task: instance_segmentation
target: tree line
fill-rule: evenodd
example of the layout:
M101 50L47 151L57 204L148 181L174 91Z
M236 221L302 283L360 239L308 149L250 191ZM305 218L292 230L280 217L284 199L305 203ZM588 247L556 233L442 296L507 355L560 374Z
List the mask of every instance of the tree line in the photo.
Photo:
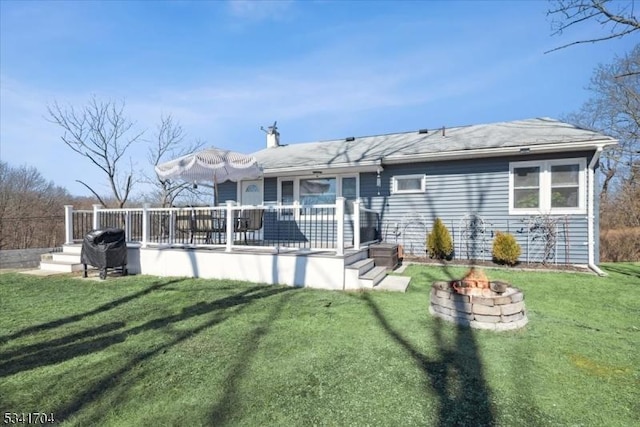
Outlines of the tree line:
M0 249L46 248L60 246L64 241L64 218L63 205L73 203L78 205L91 204L91 201L71 196L67 190L43 178L36 168L27 166L13 167L5 162L0 162Z

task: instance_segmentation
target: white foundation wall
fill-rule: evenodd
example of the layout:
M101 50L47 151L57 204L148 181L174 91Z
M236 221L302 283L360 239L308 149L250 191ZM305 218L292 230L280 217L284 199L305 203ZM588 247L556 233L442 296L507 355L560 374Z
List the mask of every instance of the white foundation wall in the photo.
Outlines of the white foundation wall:
M345 259L341 257L328 257L324 256L257 253L219 252L205 250L141 248L129 251L129 269L132 274L140 274L162 276L194 277L238 280L251 282L337 290L344 290L344 273Z

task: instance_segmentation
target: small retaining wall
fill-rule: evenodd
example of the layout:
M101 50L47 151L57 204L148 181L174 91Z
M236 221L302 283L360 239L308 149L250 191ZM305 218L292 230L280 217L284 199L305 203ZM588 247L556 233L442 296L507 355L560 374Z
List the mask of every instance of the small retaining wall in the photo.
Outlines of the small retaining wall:
M517 329L523 327L528 322L524 300L524 296L521 290L510 286L503 294L497 294L492 292L488 295L462 295L456 292L448 282L433 282L431 291L429 312L435 316L448 321L474 328L500 331Z
M38 267L41 259L41 255L50 252L55 248L33 248L31 249L22 249L4 250L0 251L0 268L34 268Z

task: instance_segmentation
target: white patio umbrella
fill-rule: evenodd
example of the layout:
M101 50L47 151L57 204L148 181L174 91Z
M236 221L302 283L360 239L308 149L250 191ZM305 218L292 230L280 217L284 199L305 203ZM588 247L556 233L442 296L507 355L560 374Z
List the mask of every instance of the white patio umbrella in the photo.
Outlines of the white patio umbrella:
M201 182L213 182L215 203L218 204L218 183L229 181L236 181L248 179L256 179L263 175L255 157L231 151L217 148L210 148L198 152L192 153L158 165L154 168L157 174L161 179L176 179L194 183Z

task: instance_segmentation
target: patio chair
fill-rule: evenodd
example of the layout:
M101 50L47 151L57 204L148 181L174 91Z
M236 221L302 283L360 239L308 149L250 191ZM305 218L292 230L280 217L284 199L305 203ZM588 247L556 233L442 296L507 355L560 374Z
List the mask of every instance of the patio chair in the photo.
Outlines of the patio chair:
M193 236L192 211L183 211L185 212L180 212L176 214L176 221L175 226L178 231L184 234L187 234L188 236L189 243L193 243Z
M218 210L213 210L209 211L200 211L195 213L193 220L193 225L192 230L195 235L204 235L205 239L205 243L213 243L214 239L218 243L222 243L222 237L226 231L226 211Z
M235 223L234 227L236 232L242 232L244 235L244 242L247 246L247 232L251 232L261 230L263 223L263 219L264 209L250 209L242 211L237 211Z
M211 243L211 235L214 230L214 222L212 217L209 213L205 212L199 212L195 214L193 222L193 231L192 244L194 239L195 235L204 235L205 243Z

